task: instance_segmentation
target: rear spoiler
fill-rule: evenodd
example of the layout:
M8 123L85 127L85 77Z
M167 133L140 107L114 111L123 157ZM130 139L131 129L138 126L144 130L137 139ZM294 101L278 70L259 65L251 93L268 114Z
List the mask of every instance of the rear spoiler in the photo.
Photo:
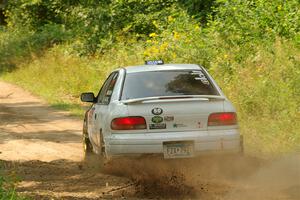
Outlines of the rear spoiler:
M124 100L120 102L127 105L129 104L142 103L148 101L154 101L156 102L158 100L170 100L175 101L181 99L185 99L189 101L192 100L199 100L206 101L214 99L212 100L223 100L227 99L223 96L211 95L182 95L178 96L167 96L151 97L139 98Z

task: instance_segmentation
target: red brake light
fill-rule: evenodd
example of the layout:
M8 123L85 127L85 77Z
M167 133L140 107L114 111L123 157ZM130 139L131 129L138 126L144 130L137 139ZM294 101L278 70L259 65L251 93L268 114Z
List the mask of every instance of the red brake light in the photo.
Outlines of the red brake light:
M223 113L213 113L209 115L208 122L208 126L216 126L231 125L235 125L237 124L236 113L232 112L225 112Z
M111 129L114 130L129 130L142 129L146 129L146 122L144 118L142 117L124 117L120 118L116 118L112 120L111 125Z

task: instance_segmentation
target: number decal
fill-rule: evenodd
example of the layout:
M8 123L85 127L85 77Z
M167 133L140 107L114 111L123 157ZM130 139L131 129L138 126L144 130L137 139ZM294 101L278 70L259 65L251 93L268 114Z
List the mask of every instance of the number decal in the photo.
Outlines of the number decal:
M194 80L200 80L203 84L208 85L210 84L208 80L203 73L204 72L198 71L194 71L190 74L195 75L199 76L194 78L196 79Z

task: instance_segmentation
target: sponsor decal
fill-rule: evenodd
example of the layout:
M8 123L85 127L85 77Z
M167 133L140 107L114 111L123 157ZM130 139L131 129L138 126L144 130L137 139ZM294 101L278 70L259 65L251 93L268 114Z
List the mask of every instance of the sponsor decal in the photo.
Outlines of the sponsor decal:
M177 128L186 127L188 126L184 124L180 124L174 123L173 126L173 128Z
M156 116L152 117L151 121L154 123L159 123L163 122L164 119L160 116Z
M166 124L164 123L160 123L158 124L149 124L149 128L152 129L166 129Z
M196 79L194 80L200 80L203 84L208 85L210 85L209 81L207 79L203 73L204 72L198 71L194 71L190 74L195 75L199 76L194 78Z
M162 60L147 60L149 61L145 61L145 65L163 65L164 63L164 61Z
M174 121L174 116L165 116L164 119L164 121Z
M161 115L163 112L164 111L160 108L154 108L153 110L152 108L152 112L151 110L152 114L157 115Z

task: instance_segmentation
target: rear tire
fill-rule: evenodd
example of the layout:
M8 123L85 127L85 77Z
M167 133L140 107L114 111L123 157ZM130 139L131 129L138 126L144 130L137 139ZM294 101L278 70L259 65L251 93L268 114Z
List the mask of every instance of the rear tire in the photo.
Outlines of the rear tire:
M84 121L82 138L84 157L84 164L89 168L99 169L103 167L104 160L102 155L98 155L94 153L93 148L93 146L88 136L86 124L86 121Z
M84 163L88 168L92 168L96 170L99 169L101 169L104 165L104 159L102 155L99 155L93 152L93 148L91 143L89 139L89 138L84 137L83 139L84 153Z
M91 143L88 137L83 134L83 144L84 156L88 156L92 154L93 154L93 148Z
M93 147L90 141L87 130L87 122L85 118L83 125L82 140L83 148L84 152L84 156L86 156L92 154L93 154Z

